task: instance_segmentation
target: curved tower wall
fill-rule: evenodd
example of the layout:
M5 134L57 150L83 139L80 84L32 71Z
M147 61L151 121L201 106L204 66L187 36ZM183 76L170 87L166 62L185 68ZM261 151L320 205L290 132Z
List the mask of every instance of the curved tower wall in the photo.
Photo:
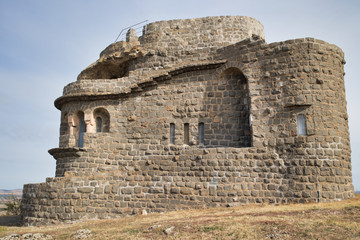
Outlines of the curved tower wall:
M222 16L218 17L211 17L191 19L186 19L166 21L162 21L151 23L145 26L143 31L143 35L140 39L140 43L145 47L150 47L156 49L163 49L171 55L179 54L179 56L190 55L192 52L201 51L206 54L215 50L238 42L256 35L263 39L265 39L263 27L261 23L255 19L244 16Z
M48 150L57 161L55 178L48 178L45 183L24 185L22 215L24 222L33 225L62 221L69 222L83 219L116 217L143 212L156 212L188 208L231 206L247 203L262 203L317 202L339 200L353 197L351 178L350 149L343 74L343 53L338 47L319 40L308 38L269 44L265 43L261 34L248 34L263 27L256 21L247 17L238 27L237 22L241 17L216 17L210 18L152 23L145 28L145 34L141 39L111 45L103 51L100 59L80 74L79 79L64 88L64 95L55 101L55 105L62 111L59 148ZM230 27L228 31L222 30L223 39L230 39L226 44L211 38L213 31L209 32L204 46L196 35L197 42L191 45L192 54L181 53L182 43L169 39L186 39L193 34L191 30L212 29L212 24L232 21L235 30L248 24L249 18L255 25L241 31L252 37L245 39ZM107 70L120 69L126 76L118 78L96 79L91 77L107 76ZM81 120L87 127L81 138ZM304 120L301 132L299 116ZM104 125L99 128L99 117ZM80 137L84 146L78 146Z
M285 196L289 197L306 199L310 198L314 201L320 201L346 198L352 194L353 188L351 181L350 147L344 84L344 60L343 52L338 47L319 40L308 38L270 44L268 51L271 55L261 60L262 70L264 75L263 84L268 87L268 95L264 95L265 107L263 104L260 111L263 111L262 122L267 125L264 130L264 143L275 150L286 169L283 182L287 184ZM297 118L300 114L306 117L306 134L302 135L298 133L299 123Z

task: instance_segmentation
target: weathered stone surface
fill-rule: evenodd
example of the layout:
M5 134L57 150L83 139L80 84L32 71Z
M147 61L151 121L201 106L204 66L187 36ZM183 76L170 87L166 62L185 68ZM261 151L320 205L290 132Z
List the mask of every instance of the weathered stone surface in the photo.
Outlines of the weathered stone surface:
M63 96L55 101L56 107L61 110L60 137L59 148L49 150L56 160L56 174L54 178L47 178L45 183L25 185L21 208L23 221L30 225L47 224L85 219L116 217L124 215L167 211L186 208L228 206L251 203L276 203L333 201L350 198L354 195L351 174L350 146L344 84L344 55L340 48L320 40L307 38L267 44L264 40L263 27L257 20L247 17L210 17L204 18L156 22L148 24L139 38L129 31L128 42L118 42L111 45L102 52L98 61L80 74L77 81L69 84L64 89Z

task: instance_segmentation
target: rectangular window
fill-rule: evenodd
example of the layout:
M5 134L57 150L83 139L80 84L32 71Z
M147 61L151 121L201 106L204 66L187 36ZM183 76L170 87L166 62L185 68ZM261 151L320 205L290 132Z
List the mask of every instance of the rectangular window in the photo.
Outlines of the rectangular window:
M184 144L190 145L189 144L189 123L185 123L184 126Z
M198 127L199 133L199 144L204 144L204 123L199 123Z
M175 125L174 123L170 123L170 142L171 144L175 144Z
M302 114L299 114L297 117L297 121L298 135L305 135L307 134L306 123L306 116Z

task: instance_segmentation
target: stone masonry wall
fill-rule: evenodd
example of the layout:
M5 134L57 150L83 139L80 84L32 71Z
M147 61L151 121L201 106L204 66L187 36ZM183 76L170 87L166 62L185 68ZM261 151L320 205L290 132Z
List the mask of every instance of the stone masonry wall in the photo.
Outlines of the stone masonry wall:
M214 55L219 48L222 48L253 36L264 39L264 32L262 24L255 19L244 16L222 16L218 17L213 17L164 21L151 23L145 26L143 36L139 39L143 48L147 49L151 49L145 57L136 59L133 65L129 67L129 70L139 71L141 73L135 73L141 76L148 71L161 69L190 62L199 62L207 60L212 60Z
M266 149L244 148L218 148L204 149L192 148L182 150L175 156L152 156L138 157L138 161L119 161L126 166L122 171L100 171L84 175L65 174L66 177L48 178L46 183L25 185L24 191L25 207L23 211L32 212L26 216L25 220L33 225L63 221L72 221L81 219L117 217L129 214L139 213L143 210L150 212L155 212L197 207L231 206L248 203L283 203L288 201L283 196L281 180L281 174L273 172L267 167L258 167L259 163L267 160L275 163L276 155L266 153Z
M59 147L48 151L57 160L55 177L47 179L45 183L24 185L22 208L23 223L35 225L99 218L111 218L145 212L156 212L188 208L228 206L250 203L318 202L339 200L353 197L349 136L343 75L344 55L338 47L319 40L308 38L268 44L261 37L255 36L220 46L208 40L210 45L201 46L194 43L192 55L196 61L189 64L190 55L177 51L183 47L179 42L166 40L181 36L185 39L193 34L189 29L196 26L200 29L214 22L225 22L233 18L207 18L201 19L153 23L144 29L148 32L139 41L148 49L160 45L169 51L163 57L168 59L180 54L170 65L163 60L155 68L153 63L159 56L155 54L127 60L128 76L114 79L81 79L65 87L63 96L56 100L55 104L62 112ZM105 114L108 128L107 132L97 132L97 113ZM84 114L85 129L83 147L79 147L80 113ZM305 132L299 132L299 115L305 119ZM204 142L201 142L200 124L204 124ZM173 143L170 129L173 123L175 128ZM159 41L151 47L151 38ZM95 71L100 65L95 64L91 71ZM157 35L157 29L167 29Z

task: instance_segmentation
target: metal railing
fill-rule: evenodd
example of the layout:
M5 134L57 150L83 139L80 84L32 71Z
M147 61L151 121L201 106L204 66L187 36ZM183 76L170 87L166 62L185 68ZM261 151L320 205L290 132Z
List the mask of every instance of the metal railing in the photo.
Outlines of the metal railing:
M139 25L142 24L142 25L136 28L133 29L137 32L138 36L139 35L137 30L142 28L144 25L144 23L148 22L148 20L144 20L144 21L138 23L131 26L125 28L121 30L119 34L115 40L114 43L117 42L120 37L121 36L126 34L125 30L127 30L134 27ZM120 38L123 39L124 35L123 37Z

